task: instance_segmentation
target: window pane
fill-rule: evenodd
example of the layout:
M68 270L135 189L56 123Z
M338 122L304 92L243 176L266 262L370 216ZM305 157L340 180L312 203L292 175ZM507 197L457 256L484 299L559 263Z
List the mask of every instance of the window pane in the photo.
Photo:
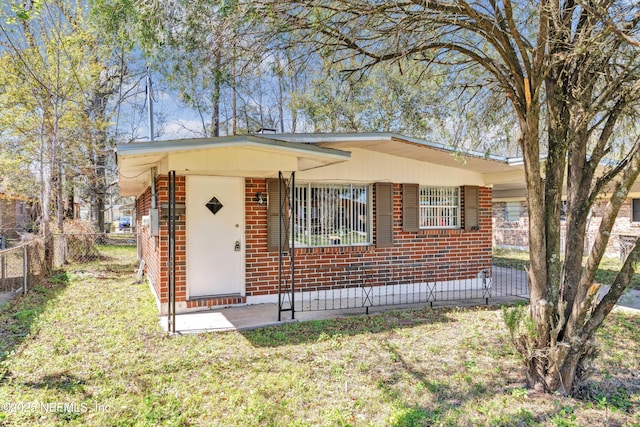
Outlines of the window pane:
M519 221L520 217L520 202L505 202L505 215L504 219L508 222L515 222Z
M460 208L459 187L420 187L420 222L421 228L459 228L460 220Z
M307 206L307 188L305 187L296 186L295 191L295 207L294 226L295 246L308 246L308 240L305 231L308 227L310 220L310 212Z
M296 187L295 222L295 244L299 246L322 246L370 244L369 221L369 186L329 184L304 184Z

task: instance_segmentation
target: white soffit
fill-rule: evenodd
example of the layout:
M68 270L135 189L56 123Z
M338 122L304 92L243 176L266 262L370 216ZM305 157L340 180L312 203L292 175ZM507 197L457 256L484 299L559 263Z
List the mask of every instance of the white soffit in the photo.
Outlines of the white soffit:
M118 145L117 152L120 191L123 196L138 195L148 186L149 170L153 167L158 168L158 173L166 173L169 165L175 163L181 166L182 170L175 170L180 174L198 174L255 177L269 177L281 171L306 170L346 161L350 158L350 153L332 148L287 142L252 136L229 137L161 141ZM245 167L241 153L246 152L247 149L268 155L263 163L258 166L254 161L250 168ZM215 155L224 151L231 161L216 169ZM185 161L189 156L193 156L195 169L190 169ZM174 157L183 161L171 162ZM238 155L229 154L236 151ZM207 164L212 164L211 169Z
M353 141L322 143L321 147L327 147L347 150L353 148L359 148L391 155L413 159L429 163L468 170L479 173L499 173L512 171L513 167L504 162L453 152L448 150L436 148L411 142L404 140L394 138L389 140Z
M316 146L346 150L358 148L450 167L464 169L483 174L496 174L513 171L515 169L522 169L522 165L514 165L508 158L497 156L486 156L481 153L471 152L458 152L449 147L423 140L390 133L347 133L343 134L335 133L318 134L278 134L272 135L273 138L289 142L294 141Z

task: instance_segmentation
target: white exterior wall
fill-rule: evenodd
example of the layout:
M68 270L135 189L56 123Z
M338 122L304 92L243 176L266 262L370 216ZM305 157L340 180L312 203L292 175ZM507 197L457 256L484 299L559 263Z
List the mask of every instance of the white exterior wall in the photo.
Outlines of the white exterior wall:
M470 171L420 161L361 149L355 148L348 150L352 153L349 161L332 165L317 169L296 172L296 180L308 181L339 182L377 182L414 183L437 186L486 185L482 174ZM461 167L465 166L461 162Z

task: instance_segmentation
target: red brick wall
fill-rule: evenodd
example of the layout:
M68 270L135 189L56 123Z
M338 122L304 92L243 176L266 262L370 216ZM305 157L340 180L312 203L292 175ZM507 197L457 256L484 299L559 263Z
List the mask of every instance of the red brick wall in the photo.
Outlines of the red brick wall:
M150 236L148 227L143 226L142 217L148 215L151 204L151 189L147 188L145 192L136 198L136 228L138 236L138 247L139 255L145 262L145 275L155 290L156 296L160 297L160 283L159 281L160 275L158 239Z
M367 264L380 271L404 263L416 263L434 267L428 272L430 280L450 280L475 277L480 269L491 267L491 245L492 233L491 210L491 188L480 188L480 227L479 231L449 230L421 230L417 232L402 232L402 197L401 184L394 184L394 247L378 249L374 246L295 248L296 288L312 290L329 286L334 279L349 280L348 275L342 274L347 266ZM246 193L246 216L247 220L246 237L246 284L247 296L257 296L277 292L278 278L278 257L276 252L267 252L266 205L259 206L252 200L257 191L266 191L265 180L247 178ZM289 257L285 257L285 267L289 266Z
M19 239L19 232L26 226L29 219L29 213L31 203L21 198L6 196L0 193L0 234L9 239Z
M415 263L434 267L428 271L430 280L450 280L475 277L480 269L491 267L491 243L492 233L491 210L491 189L480 187L480 229L476 231L452 230L421 230L417 232L402 232L402 199L401 184L394 184L394 247L378 249L374 246L302 248L295 248L296 286L300 289L316 289L330 286L337 280L343 280L344 276L327 273L345 270L346 266L369 264L376 265L380 268L403 263ZM259 192L266 193L266 180L249 178L245 180L246 223L245 228L246 280L246 295L250 297L277 293L278 279L278 253L267 251L267 206L256 204L255 195ZM145 260L147 274L162 304L167 304L167 265L168 231L166 217L166 210L160 209L160 237L151 237L147 228L142 226L141 217L148 214L151 203L151 194L148 188L145 193L138 197L136 204L141 254ZM225 297L202 300L186 301L186 250L185 215L180 215L177 222L176 243L176 290L177 302L187 308L191 308L242 303L246 299L241 297ZM161 176L156 179L158 208L168 202L167 176ZM176 203L184 205L186 197L185 177L177 177L176 190ZM285 256L285 269L289 266L290 258Z
M151 236L149 228L142 225L142 217L148 215L151 207L151 188L147 189L136 201L137 226L139 239L140 255L146 262L145 272L155 291L161 303L167 303L168 299L168 228L167 221L168 183L167 176L157 176L156 181L156 205L159 210L160 220L159 236ZM186 301L186 251L185 217L183 213L176 218L176 301ZM177 176L176 181L176 204L184 204L186 199L185 176Z
M186 203L186 180L184 176L176 176L175 201L178 208L178 212L175 224L176 229L175 238L175 254L176 274L175 278L176 292L176 301L186 301L186 230L184 209L179 209ZM158 207L160 210L160 222L159 245L161 269L160 285L162 298L160 302L164 303L168 301L168 251L169 243L167 218L168 214L167 206L168 202L168 180L167 176L159 176L156 181L157 189Z

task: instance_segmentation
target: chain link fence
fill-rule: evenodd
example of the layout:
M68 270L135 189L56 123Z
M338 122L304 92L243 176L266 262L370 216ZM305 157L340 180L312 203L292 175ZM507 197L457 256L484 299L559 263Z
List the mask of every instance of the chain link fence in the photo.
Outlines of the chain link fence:
M127 248L136 247L136 238L135 234L127 233L102 233L88 234L84 233L82 234L60 234L54 236L53 245L53 268L60 268L66 264L73 263L83 264L86 263L103 261L112 258L114 252L121 248Z
M55 269L59 269L71 263L80 264L110 260L121 256L125 258L135 258L135 254L132 255L131 248L136 248L136 235L128 233L115 233L113 234L61 234L53 236L49 250L52 250L53 260L51 266ZM19 294L25 294L46 272L45 256L46 246L42 239L36 239L9 249L0 250L0 306Z
M4 303L17 294L25 294L31 285L41 277L45 271L44 260L44 242L40 240L34 240L12 248L0 251L0 303Z

